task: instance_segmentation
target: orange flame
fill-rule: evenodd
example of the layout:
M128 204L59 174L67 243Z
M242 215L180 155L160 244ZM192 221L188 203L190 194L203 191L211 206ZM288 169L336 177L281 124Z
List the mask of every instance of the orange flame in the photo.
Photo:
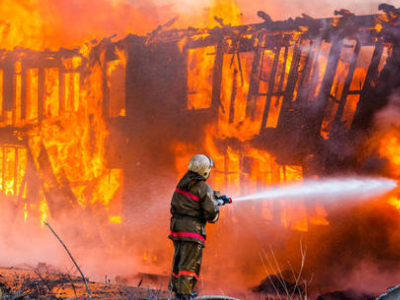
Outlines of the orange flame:
M74 1L64 0L55 1L47 0L18 0L0 3L0 34L3 49L11 50L15 47L25 47L33 50L56 49L62 47L72 48L85 42L87 38L99 39L116 34L125 35L130 32L145 34L156 27L158 18L156 9L152 12L139 9L127 1L120 1L98 0L95 5L89 0Z
M394 176L398 178L400 175L400 146L399 129L393 129L385 134L382 138L380 142L379 152L381 156L387 158L390 166L390 170Z
M259 188L272 183L296 180L302 180L302 168L298 166L282 166L276 163L274 156L266 151L254 147L249 143L260 131L265 103L265 98L258 97L255 101L256 111L252 117L246 115L247 97L249 90L254 52L239 53L234 42L228 39L226 42L232 51L223 54L220 102L218 109L218 123L204 126L205 137L204 142L204 151L214 159L216 168L211 179L215 188L236 195L242 193L255 192ZM187 83L188 95L188 110L212 109L213 85L212 81L217 49L215 45L202 48L188 50L188 79ZM327 225L326 214L322 208L316 209L313 216L309 217L303 204L294 208L292 204L284 202L281 221L284 227L307 232L309 222L316 224ZM285 90L291 69L294 53L294 46L275 53L271 50L265 50L263 55L265 62L262 66L262 76L268 77L271 71L270 66L277 55L278 62L277 73L281 78L276 81L272 91L276 93ZM209 13L209 26L215 26L215 20L220 26L229 24L236 25L240 24L240 10L233 1L219 1L214 3ZM175 164L180 175L185 172L190 157L198 152L195 145L176 141L171 145L176 157ZM277 127L281 108L284 96L272 96L266 127L273 128ZM262 206L262 213L265 219L271 219L273 214L272 207L266 204ZM260 91L268 94L269 79L260 80ZM323 62L316 71L318 76L323 76L326 65L326 58L324 66ZM294 34L293 42L297 41L299 34ZM241 143L228 142L235 139Z

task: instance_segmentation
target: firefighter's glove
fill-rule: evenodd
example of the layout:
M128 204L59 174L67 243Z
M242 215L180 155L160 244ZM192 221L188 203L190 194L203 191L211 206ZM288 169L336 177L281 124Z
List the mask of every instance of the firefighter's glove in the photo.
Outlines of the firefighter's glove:
M227 197L229 196L223 195L219 198L222 200L223 200L223 205L228 204L232 202L231 198Z

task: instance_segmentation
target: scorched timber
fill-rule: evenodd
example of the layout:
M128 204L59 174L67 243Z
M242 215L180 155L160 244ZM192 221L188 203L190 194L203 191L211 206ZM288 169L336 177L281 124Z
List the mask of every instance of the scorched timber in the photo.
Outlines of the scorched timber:
M392 15L400 14L399 9L394 9L391 13L387 12L381 14L358 16L336 12L338 16L334 18L327 18L313 19L308 16L298 17L294 19L290 18L288 20L278 21L268 20L262 23L237 26L226 25L222 27L217 27L210 29L199 29L193 28L169 30L170 31L157 32L157 37L152 37L152 42L178 42L184 38L188 38L187 48L203 47L217 44L222 38L233 38L239 35L243 41L253 41L260 34L273 35L291 35L295 32L301 33L305 39L314 39L319 37L325 40L330 40L333 35L339 34L344 37L351 38L357 38L363 46L374 45L378 38L382 39L382 42L393 42L391 30L395 28L395 20ZM378 24L384 27L380 33L375 29ZM242 50L250 50L248 49L239 49Z

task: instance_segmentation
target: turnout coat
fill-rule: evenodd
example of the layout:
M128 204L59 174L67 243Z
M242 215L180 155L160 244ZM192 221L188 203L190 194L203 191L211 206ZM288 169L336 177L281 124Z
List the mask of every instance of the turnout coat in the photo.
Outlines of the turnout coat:
M178 184L172 198L171 205L171 212L170 233L169 238L174 241L185 241L198 243L204 246L206 238L205 225L207 222L214 223L218 220L219 214L219 208L216 199L220 197L220 193L214 190L206 183L204 178L196 173L189 171L183 177Z

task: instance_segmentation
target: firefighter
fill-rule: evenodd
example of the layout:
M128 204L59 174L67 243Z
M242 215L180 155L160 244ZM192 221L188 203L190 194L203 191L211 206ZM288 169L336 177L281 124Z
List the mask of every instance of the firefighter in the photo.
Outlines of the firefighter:
M210 175L211 170L214 165L212 159L205 155L199 154L191 158L188 167L188 171L179 182L173 195L171 203L171 212L170 233L169 238L174 242L174 254L172 270L168 289L176 293L176 298L183 300L189 300L198 294L192 291L199 278L202 256L202 252L206 238L205 227L206 222L213 223L217 222L219 215L219 205L230 203L231 199L226 196L221 196L219 192L215 191L205 182Z

